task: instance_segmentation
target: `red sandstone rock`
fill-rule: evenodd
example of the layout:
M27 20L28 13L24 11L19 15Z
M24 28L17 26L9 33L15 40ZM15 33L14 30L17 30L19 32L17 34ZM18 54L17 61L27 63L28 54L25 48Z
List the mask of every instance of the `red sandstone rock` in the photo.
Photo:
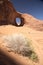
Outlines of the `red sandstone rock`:
M40 20L38 20L32 16L27 14L22 14L16 11L12 4L9 0L0 0L0 25L9 24L13 24L11 25L17 26L16 21L16 19L17 17L21 19L21 24L18 26L23 26L24 24L27 25L27 26L37 30L43 31L43 22Z
M21 22L22 20L23 22L23 18L22 18L20 13L16 12L16 11L11 2L7 0L1 0L0 3L0 25L5 24L11 24L16 25L16 23L15 22L17 17L21 18ZM21 25L25 24L22 22Z

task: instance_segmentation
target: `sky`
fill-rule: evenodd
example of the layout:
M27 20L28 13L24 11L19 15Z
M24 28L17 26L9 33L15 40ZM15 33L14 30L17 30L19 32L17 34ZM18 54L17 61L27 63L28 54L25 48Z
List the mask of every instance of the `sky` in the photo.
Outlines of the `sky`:
M11 0L16 10L22 13L26 13L30 14L36 18L42 20L43 20L43 1L39 0Z

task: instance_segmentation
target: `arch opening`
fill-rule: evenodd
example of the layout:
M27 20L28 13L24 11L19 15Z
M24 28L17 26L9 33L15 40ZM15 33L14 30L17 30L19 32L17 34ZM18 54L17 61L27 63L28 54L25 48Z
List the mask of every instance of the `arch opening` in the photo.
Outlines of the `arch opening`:
M19 27L21 24L21 19L20 18L16 18L16 23Z
M23 20L24 22L23 18L16 17L15 22L15 26L19 26L17 27L21 26L25 25L24 24Z

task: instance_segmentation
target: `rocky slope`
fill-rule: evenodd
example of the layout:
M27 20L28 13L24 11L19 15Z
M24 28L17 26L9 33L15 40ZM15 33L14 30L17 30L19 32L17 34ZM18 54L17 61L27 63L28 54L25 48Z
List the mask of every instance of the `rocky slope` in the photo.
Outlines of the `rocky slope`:
M2 16L3 14L1 14L1 10L0 10L0 22L1 22L0 24L0 45L3 45L5 40L2 37L7 35L13 35L13 34L22 34L27 37L26 38L32 40L32 45L33 45L34 50L36 53L38 55L39 61L38 63L36 63L32 61L30 59L25 59L24 57L20 57L23 60L24 59L24 63L26 61L27 64L26 65L43 65L43 21L39 20L28 14L22 14L22 13L18 13L17 11L16 14L15 14L15 11L14 10L12 10L13 7L10 2L10 6L12 6L12 7L10 7L11 9L12 10L11 13L9 14L7 19L6 18L4 19L4 16ZM21 27L19 26L18 28L14 23L16 21L14 20L16 17L18 17L22 19L23 17L22 24L24 22L24 25L22 26ZM4 22L6 23L6 25L4 25ZM18 58L19 56L17 55ZM3 6L0 4L1 6ZM2 20L3 22L1 22ZM8 24L6 22L8 22ZM11 23L9 24L9 22ZM12 24L14 24L13 26ZM5 13L4 13L5 16ZM12 11L14 11L12 12ZM7 20L5 21L5 20ZM7 4L8 4L8 3ZM13 13L13 14L12 14ZM16 15L16 16L15 15ZM1 17L2 16L2 17ZM3 20L4 20L4 21ZM12 23L13 22L13 23ZM16 55L15 55L16 56ZM19 61L20 61L20 60Z
M29 26L18 27L10 25L6 25L8 26L0 26L0 44L3 44L4 43L4 39L2 39L2 37L7 35L10 36L8 35L19 34L23 34L23 35L27 37L25 38L32 40L32 43L34 50L38 56L39 60L39 62L37 63L32 62L33 64L34 65L34 64L37 65L43 65L43 32L34 30L33 29L28 27ZM29 59L27 60L26 61L26 62L30 60ZM29 64L30 63L31 65L31 62L27 63Z
M22 14L22 16L25 20L25 24L29 27L31 27L31 28L36 30L39 31L43 31L43 20L39 20L32 16L33 15L26 14Z

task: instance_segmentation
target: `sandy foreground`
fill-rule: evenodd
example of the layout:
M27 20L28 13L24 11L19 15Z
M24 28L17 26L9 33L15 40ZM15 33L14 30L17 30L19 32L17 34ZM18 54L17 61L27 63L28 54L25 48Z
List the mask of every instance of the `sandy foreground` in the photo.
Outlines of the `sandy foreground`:
M32 16L27 14L23 14L22 16L24 17L25 21L25 25L21 27L17 27L12 25L4 25L0 26L0 50L1 48L4 49L5 53L7 53L9 56L10 57L12 57L13 59L13 57L17 60L18 57L18 63L20 61L22 63L24 63L24 64L19 64L22 65L26 64L24 65L43 65L43 21L38 20L33 17ZM11 52L9 53L7 49L5 49L7 48L3 46L4 42L5 41L1 38L5 35L12 35L13 34L22 34L32 41L32 43L34 50L38 56L39 62L36 63L31 60L32 59L26 58L17 54ZM6 52L6 51L7 51L8 52Z
M43 20L39 20L33 17L33 16L26 13L20 13L20 12L16 12L16 10L13 7L9 0L8 4L6 0L4 5L6 5L6 7L5 6L1 5L2 7L0 12L0 52L4 52L1 54L1 53L0 53L0 56L2 58L3 56L2 54L4 53L5 55L4 55L4 59L2 59L2 60L4 60L5 63L4 65L6 65L7 62L7 65L15 65L15 64L10 64L5 60L5 56L9 57L10 59L12 59L13 62L15 62L16 61L16 63L18 63L17 65L43 65ZM30 39L32 41L32 43L34 50L38 56L39 61L37 63L26 57L20 55L22 55L16 54L15 53L11 51L11 52L9 52L10 49L7 48L6 46L3 45L6 43L4 42L5 41L5 39L3 39L3 36L6 36L6 35L14 35L14 34L18 34L19 35L19 34L23 34L27 39ZM16 17L19 17L21 19L23 18L23 20L22 20L21 24L23 23L23 26L20 27L16 27L15 21L16 22ZM10 24L11 23L12 25L4 25L4 24ZM6 10L7 7L8 11ZM5 15L3 15L3 12ZM3 65L3 64L0 64L0 65ZM7 22L6 19L7 19ZM1 58L0 61L1 61ZM5 12L7 12L5 13ZM21 17L23 17L21 18ZM22 42L20 41L20 42ZM21 49L21 47L20 48ZM3 8L4 7L4 8Z
M0 26L0 45L4 44L3 43L3 39L1 37L4 35L11 35L16 33L20 34L21 33L27 37L27 38L31 39L33 43L32 44L34 48L34 50L37 54L39 59L39 61L40 62L36 63L29 59L21 56L22 57L18 56L17 54L17 57L21 57L20 58L25 60L22 60L25 62L26 60L26 65L43 65L43 31L37 31L24 25L23 27L18 27L10 25L5 25L7 26ZM13 53L12 57L14 55ZM15 54L15 56L16 56L16 55Z

